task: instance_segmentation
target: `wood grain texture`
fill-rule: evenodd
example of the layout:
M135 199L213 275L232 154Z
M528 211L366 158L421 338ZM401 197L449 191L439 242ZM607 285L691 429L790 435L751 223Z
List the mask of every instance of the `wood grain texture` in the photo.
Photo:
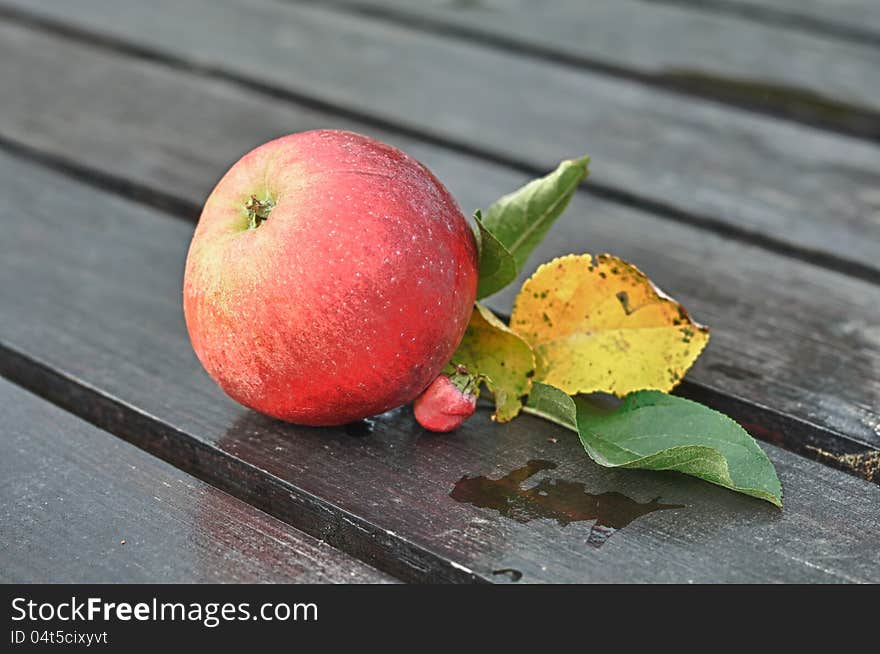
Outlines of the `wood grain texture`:
M356 437L341 429L300 428L262 417L233 403L205 376L190 349L180 310L180 277L191 225L0 155L0 212L5 235L0 244L0 277L17 283L0 285L0 372L278 517L403 579L440 581L507 580L493 572L510 567L523 573L522 581L871 581L880 580L880 488L771 446L766 447L778 470L786 492L786 510L679 475L602 469L588 460L573 434L528 416L503 426L491 423L485 410L456 433L439 437L420 430L406 407L376 418L372 435ZM448 496L463 475L501 476L535 458L555 462L552 478L582 483L588 493L618 493L639 504L659 497L663 503L684 505L637 518L598 548L588 545L590 523L562 526L549 519L520 523L490 509L457 502ZM37 190L24 212L11 191L24 185Z
M323 9L261 0L193 0L151 3L82 0L75 11L46 0L4 0L1 6L54 21L56 31L80 30L77 38L94 41L235 82L252 91L262 89L283 98L303 98L379 125L396 124L396 129L533 171L552 168L558 161L588 151L594 157L593 189L628 202L645 204L673 219L700 223L781 250L795 245L801 256L874 279L878 277L880 150L878 145L772 119L589 72L570 69L401 27Z
M0 576L1 583L183 583L206 582L387 583L393 579L177 469L0 378Z
M686 387L687 394L735 415L761 437L815 456L814 446L843 455L880 447L880 345L876 307L880 299L877 287L816 268L580 193L569 210L530 261L520 281L541 262L566 253L610 251L637 263L655 282L684 302L696 318L714 328L711 345L688 378L701 388ZM526 175L411 138L248 92L232 84L204 79L152 63L130 60L17 27L0 26L0 81L17 92L6 97L0 117L0 134L13 136L27 145L95 171L99 184L109 175L176 199L194 216L204 198L229 165L254 145L285 133L320 127L350 128L396 144L428 164L448 185L468 213L525 182ZM515 286L489 302L499 311L510 311ZM783 418L768 423L769 409L783 413ZM784 414L799 419L797 425L785 421Z
M483 0L473 3L453 3L441 0L414 3L403 0L308 0L308 4L333 5L341 9L489 45L496 48L696 94L880 140L880 48L844 41L780 25L768 25L743 17L696 10L692 7L647 3L635 0L542 0Z
M695 10L747 17L755 21L780 25L846 40L880 46L880 13L874 0L651 0L657 4L676 5Z

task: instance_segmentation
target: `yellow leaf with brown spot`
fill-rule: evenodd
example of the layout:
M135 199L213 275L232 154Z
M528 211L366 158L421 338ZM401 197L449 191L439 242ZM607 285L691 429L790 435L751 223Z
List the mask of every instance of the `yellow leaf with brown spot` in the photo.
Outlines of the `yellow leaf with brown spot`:
M652 284L648 278L632 264L607 254L594 257L587 254L563 256L543 265L525 283L516 299L510 327L533 347L537 365L536 380L556 387L569 394L606 392L621 396L640 390L669 391L677 385L708 342L709 329L692 321L683 307Z
M454 365L464 365L470 374L482 376L487 386L494 396L496 409L493 419L505 423L518 415L531 388L535 369L535 357L529 345L519 336L514 333L486 307L476 303L463 340L450 362Z

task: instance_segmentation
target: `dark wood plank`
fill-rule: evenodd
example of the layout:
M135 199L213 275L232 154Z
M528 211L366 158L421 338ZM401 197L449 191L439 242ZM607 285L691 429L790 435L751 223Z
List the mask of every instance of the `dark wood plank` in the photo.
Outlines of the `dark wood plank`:
M685 302L694 315L714 328L713 343L690 376L686 392L737 416L760 436L814 456L816 447L838 454L858 453L867 446L879 448L880 346L876 333L877 287L800 263L586 195L580 195L523 274L531 273L535 264L568 252L611 251L637 262L661 286ZM435 170L470 212L526 181L523 174L442 148L323 112L274 101L227 83L207 80L149 62L133 61L17 27L1 26L0 31L0 81L17 92L6 97L0 117L0 132L62 160L82 164L96 181L195 217L203 199L231 162L255 144L287 132L330 126L361 130L405 148ZM512 304L512 290L491 300L493 307L506 312ZM768 407L798 419L794 424L756 407Z
M455 433L441 437L422 432L406 407L376 418L372 434L359 437L343 429L300 428L265 418L234 404L206 377L191 352L180 312L180 276L191 225L5 156L0 156L0 209L5 233L0 245L0 276L16 283L0 285L0 371L40 393L289 522L402 578L413 580L510 580L494 571L516 569L528 581L880 581L880 487L768 445L786 491L786 510L678 475L606 470L588 461L573 434L528 416L504 426L492 424L485 410ZM586 520L563 527L549 519L522 523L485 508L449 497L463 475L503 476L533 460L549 461L557 467L537 474L575 483L561 487L554 501L577 508ZM38 189L24 209L12 189ZM602 522L598 528L586 519L598 508L590 502L602 502ZM654 498L667 507L636 518Z
M757 22L781 25L836 38L875 46L880 45L880 13L874 0L652 0L658 4L676 5L692 9L701 9L705 11L745 17Z
M357 16L348 16L323 8L257 0L193 0L153 3L83 0L75 12L46 0L4 0L0 6L42 17L44 27L116 49L235 82L252 91L261 89L282 98L298 98L382 125L397 124L397 129L534 172L586 150L595 157L591 190L622 201L650 207L673 220L691 222L870 279L878 278L880 156L878 145L772 119L586 71L576 70Z
M841 40L775 24L769 25L740 16L693 10L695 7L647 3L635 0L555 0L551 2L511 2L507 0L484 0L473 3L453 3L443 0L414 3L403 0L333 0L329 3L310 0L313 4L334 5L346 10L428 30L510 51L695 94L869 138L880 139L880 48Z
M0 378L0 583L178 583L209 582L386 583L394 579L210 486Z

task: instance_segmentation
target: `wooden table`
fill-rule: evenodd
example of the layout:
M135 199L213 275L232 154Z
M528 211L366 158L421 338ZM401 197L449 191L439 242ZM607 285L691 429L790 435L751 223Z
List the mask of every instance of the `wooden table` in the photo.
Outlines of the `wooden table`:
M874 0L832 0L477 1L103 0L0 0L0 373L0 576L1 581L614 582L880 582L880 14ZM433 435L420 430L407 406L376 418L371 428L311 429L282 424L239 407L209 380L191 351L181 315L181 270L199 206L223 171L250 147L279 135L319 127L350 128L395 144L422 160L448 185L468 213L568 157L591 153L593 174L525 271L559 253L609 251L631 259L714 330L712 344L677 392L728 412L761 440L785 487L785 510L678 474L606 470L588 460L573 434L531 417L495 426L484 409L455 434ZM523 488L543 477L572 482L569 502L596 501L598 518L564 525L548 518L521 522L449 496L463 475L501 478L522 468ZM496 311L510 310L509 291L489 301Z

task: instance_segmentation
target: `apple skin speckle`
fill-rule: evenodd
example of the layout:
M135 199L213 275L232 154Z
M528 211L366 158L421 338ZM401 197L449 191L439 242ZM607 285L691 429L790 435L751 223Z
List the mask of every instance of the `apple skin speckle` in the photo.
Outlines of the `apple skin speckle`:
M452 196L427 168L399 150L362 135L338 130L318 130L282 137L250 151L225 174L206 201L188 253L183 288L184 315L192 346L208 374L236 401L259 412L293 423L308 425L340 425L374 415L412 401L436 378L461 341L475 300L478 271L477 251L473 233ZM247 206L255 207L254 197L269 215L257 222L249 218Z

